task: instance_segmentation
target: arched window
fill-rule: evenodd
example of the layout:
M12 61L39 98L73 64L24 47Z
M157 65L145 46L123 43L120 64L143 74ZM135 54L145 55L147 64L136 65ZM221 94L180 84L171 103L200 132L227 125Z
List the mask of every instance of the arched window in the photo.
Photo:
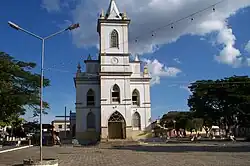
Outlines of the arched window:
M116 84L115 84L112 89L112 93L111 91L112 95L111 93L112 98L112 102L116 103L120 103L120 89L118 85Z
M140 130L141 128L141 121L140 114L137 112L136 111L133 115L132 120L132 125L134 129Z
M135 105L139 106L140 104L140 95L138 90L136 88L132 93L132 104Z
M89 89L88 93L87 91L87 106L94 106L95 104L95 95L93 90L92 89Z
M110 39L110 47L113 48L118 48L119 44L119 40L118 33L116 30L114 30L111 32Z
M95 118L95 114L91 112L89 112L87 116L87 129L95 129L96 128L96 124L94 123L96 123Z

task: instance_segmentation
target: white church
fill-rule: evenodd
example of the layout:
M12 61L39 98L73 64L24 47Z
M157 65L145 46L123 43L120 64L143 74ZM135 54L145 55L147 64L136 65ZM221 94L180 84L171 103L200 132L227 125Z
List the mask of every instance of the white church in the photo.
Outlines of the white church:
M131 61L128 45L128 29L130 22L125 13L120 13L114 0L111 0L109 7L106 13L102 12L98 20L97 29L99 35L100 47L98 59L94 60L90 56L84 61L86 69L82 73L80 63L78 66L76 77L74 78L76 90L76 138L79 142L87 140L112 139L129 139L135 137L143 131L150 128L151 120L150 82L150 78L146 66L141 73L141 63L138 57Z

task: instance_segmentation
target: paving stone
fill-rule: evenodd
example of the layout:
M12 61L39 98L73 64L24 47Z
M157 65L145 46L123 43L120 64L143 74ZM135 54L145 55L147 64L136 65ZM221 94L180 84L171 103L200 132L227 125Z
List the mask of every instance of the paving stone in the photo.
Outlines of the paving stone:
M250 146L238 147L206 146L202 145L198 146L171 145L167 146L152 146L133 144L135 143L127 144L104 143L97 146L83 147L72 147L68 146L56 147L43 147L43 152L44 158L59 158L59 166L119 166L169 166L238 166L250 166ZM0 154L0 166L9 165L21 164L24 159L39 159L39 147L35 147L26 149Z

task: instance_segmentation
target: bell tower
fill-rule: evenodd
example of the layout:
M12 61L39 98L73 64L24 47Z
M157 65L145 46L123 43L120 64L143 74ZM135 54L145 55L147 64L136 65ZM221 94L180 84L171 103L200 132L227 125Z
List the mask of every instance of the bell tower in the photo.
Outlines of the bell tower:
M127 17L126 13L120 13L115 2L115 0L111 0L107 12L102 11L97 24L97 31L99 34L99 46L100 50L99 51L99 56L101 68L101 72L114 72L113 67L116 66L117 70L115 71L124 72L124 67L120 67L126 65L130 66L129 65L129 61L128 42L128 29L130 22L130 21Z

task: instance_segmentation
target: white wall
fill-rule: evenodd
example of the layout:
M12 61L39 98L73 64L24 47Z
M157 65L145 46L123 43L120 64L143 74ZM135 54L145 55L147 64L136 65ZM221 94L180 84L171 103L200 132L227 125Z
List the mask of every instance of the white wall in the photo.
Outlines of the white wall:
M122 66L114 65L110 65L108 66L102 66L101 68L101 72L131 72L131 70L130 66Z
M101 104L111 104L111 91L114 85L117 84L119 86L120 90L120 92L121 104L125 104L125 101L122 100L127 99L131 98L130 97L130 80L128 76L123 77L119 76L102 76L101 78L101 100L102 100ZM103 100L102 99L105 99L105 101Z
M98 108L100 105L100 86L98 82L96 81L89 81L87 82L83 82L79 84L77 84L76 89L76 103L79 103L81 107L87 107L87 93L91 88L94 91L95 95L95 103Z
M94 61L96 62L90 62L86 63L86 73L95 73L99 72L99 66L100 66L98 62L99 61Z
M100 51L102 53L116 53L123 54L123 53L127 54L128 52L128 25L123 23L124 24L112 23L101 23L101 33L100 38L101 42ZM114 29L117 30L119 37L119 48L110 48L110 34Z
M142 82L136 83L131 82L131 94L132 96L132 92L136 89L139 91L140 97L140 106L136 106L132 105L131 111L131 115L137 111L140 115L141 119L141 127L142 129L146 127L150 124L151 114L150 94L149 87L150 86L149 83Z
M100 129L100 108L78 108L77 111L77 115L76 122L77 120L76 127L76 131L79 132L83 132L87 130L87 116L90 111L95 114L96 118L95 125L96 123L96 131L99 131Z
M111 115L116 111L120 112L123 116L126 121L126 126L132 126L132 117L135 112L137 112L140 114L141 122L141 128L142 130L147 127L150 123L151 114L150 91L150 86L149 82L131 82L129 76L101 76L100 84L96 83L99 81L88 82L88 84L84 84L84 81L77 85L77 90L76 92L77 96L76 100L78 104L76 106L76 122L77 120L76 131L79 132L85 132L87 123L86 117L90 110L96 115L96 120L97 132L99 129L99 127L108 127L108 120ZM116 83L120 89L120 104L113 104L112 101L111 90ZM92 107L87 107L86 102L87 100L86 95L90 87L95 93L95 107L91 108ZM136 106L132 105L132 93L136 88L139 92L140 96L140 106Z
M118 61L117 65L129 65L129 56L114 55L112 56L107 55L105 56L101 56L101 65L109 65L107 64L113 65L112 62L112 60L114 57L118 59Z
M89 82L84 84L84 82L81 83L77 82L78 83L76 87L76 110L76 131L79 132L84 132L87 128L87 115L90 111L90 109L95 114L96 118L96 126L97 126L96 130L99 131L100 127L100 85L96 83L98 82L92 81L94 82ZM95 106L93 107L88 107L87 104L87 93L89 89L92 89L95 93Z
M140 71L140 63L136 62L134 63L130 63L132 73L131 77L141 77L142 75L142 73Z
M100 23L100 52L101 53L100 60L100 66L96 65L92 65L91 63L87 64L87 72L97 72L94 68L98 68L102 72L110 72L111 75L113 71L114 72L133 72L132 76L101 76L100 79L92 82L88 81L77 81L76 90L76 122L77 120L76 131L78 132L82 132L86 130L86 123L87 125L86 117L90 109L100 119L96 121L98 123L97 126L102 127L108 127L108 121L111 115L116 111L120 112L126 120L126 126L132 126L132 116L136 111L140 114L141 122L141 128L143 129L149 125L149 120L151 117L151 111L149 82L146 83L140 80L135 82L130 81L131 77L136 78L142 78L142 74L140 72L140 63L129 63L129 56L122 56L123 53L125 55L129 53L128 46L128 23ZM91 87L95 92L96 96L95 100L96 104L96 108L90 108L86 106L86 96L87 92ZM112 88L116 83L120 89L120 103L116 104L112 103L111 92ZM119 38L119 48L110 48L110 34L114 29L118 32ZM132 106L132 92L135 88L139 91L140 95L140 106ZM118 58L118 64L112 64L112 58ZM79 74L79 79L83 78L83 75Z

